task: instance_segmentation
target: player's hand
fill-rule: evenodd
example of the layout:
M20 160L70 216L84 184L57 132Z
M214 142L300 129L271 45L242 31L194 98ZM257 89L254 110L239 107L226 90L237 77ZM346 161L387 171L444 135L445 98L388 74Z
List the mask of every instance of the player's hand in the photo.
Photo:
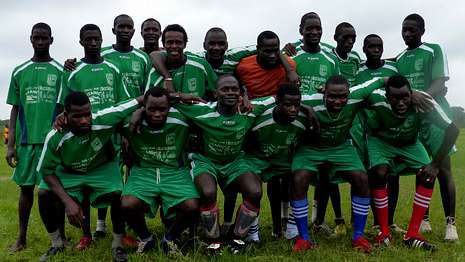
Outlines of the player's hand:
M15 168L17 164L17 154L15 148L13 147L8 146L7 148L6 159L7 162L10 167Z
M65 203L65 212L68 218L69 223L74 226L78 228L82 228L83 222L83 214L82 210L78 204L74 201L70 200Z
M140 134L140 127L142 122L143 114L145 111L144 107L139 109L137 109L132 115L131 119L129 123L129 128L130 132Z
M56 117L52 127L60 132L61 132L66 125L67 125L67 119L64 114L63 112Z
M300 87L301 83L300 79L297 73L293 70L289 72L287 72L287 78L289 82L297 86L298 87Z
M243 114L247 114L253 111L254 107L250 101L247 96L240 96L239 99L238 108L238 112L239 112Z
M433 100L431 96L424 92L417 91L413 91L412 94L412 102L415 107L416 111L419 112L423 113L432 111L434 107Z
M71 59L67 59L64 64L64 68L66 71L70 71L70 72L75 70L76 69L75 65L77 61L76 57Z
M294 44L290 43L287 43L284 47L283 49L286 55L291 56L293 56L297 54L296 48Z
M313 134L318 134L320 131L320 123L314 111L311 107L301 106L301 110L304 112L308 119L308 124L307 129Z
M440 90L437 95L437 96L444 97L446 96L448 91L448 87L444 85Z
M417 174L417 176L421 176L422 179L427 183L434 183L434 181L436 177L439 172L439 166L434 163L429 163L431 164L426 165L421 168Z
M193 104L204 103L208 103L205 100L199 97L188 94L180 93L179 96L181 102L185 104Z
M165 89L171 92L174 92L175 90L173 83L173 81L171 80L165 80L163 84Z

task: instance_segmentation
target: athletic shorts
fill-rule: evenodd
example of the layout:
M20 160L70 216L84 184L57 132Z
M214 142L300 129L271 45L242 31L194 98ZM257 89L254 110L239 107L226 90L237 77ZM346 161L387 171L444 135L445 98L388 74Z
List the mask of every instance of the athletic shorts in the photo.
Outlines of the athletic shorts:
M219 186L223 189L229 185L241 175L248 172L252 172L251 167L247 162L244 157L244 153L239 154L235 159L230 162L225 164L214 162L209 159L201 154L193 153L189 155L191 167L191 175L193 179L202 174L207 173L214 177Z
M102 208L111 205L111 198L101 198L105 195L116 192L121 193L123 189L123 185L117 161L113 161L104 164L96 168L85 173L72 173L64 171L63 167L58 167L55 173L67 193L76 200L81 203L84 198L83 190L90 190L90 202L93 207L98 208ZM39 186L40 189L50 190L46 182L42 181Z
M299 147L293 159L292 166L292 172L300 170L305 170L319 174L319 168L323 165L328 165L329 167L328 172L330 183L341 183L346 182L343 178L338 175L338 173L356 171L366 172L363 164L359 156L355 147L349 141L337 146L322 148L318 148L305 145Z
M22 186L30 186L39 185L41 180L40 176L36 170L43 146L42 144L35 144L33 145L19 145L16 147L18 162L13 174L11 178L17 185Z
M415 171L430 163L431 161L425 148L422 143L418 140L413 144L400 147L389 144L376 137L368 136L368 141L367 139L370 165L370 168L380 165L389 165L396 172L390 172L390 175L396 175L400 174L402 175L415 174L411 172L401 172L406 169Z
M170 209L187 200L191 199L200 198L189 172L187 168L176 169L172 168L157 168L133 166L130 170L130 174L123 190L122 196L134 196L147 204L150 208L147 214L148 217L154 218L158 209L159 205L157 200L161 199L162 210L166 218L170 218L176 213L170 212Z
M246 154L245 159L247 163L251 168L251 172L255 173L255 174L259 175L263 182L267 182L273 178L273 177L291 174L291 163L277 163L270 160L264 160L249 154Z

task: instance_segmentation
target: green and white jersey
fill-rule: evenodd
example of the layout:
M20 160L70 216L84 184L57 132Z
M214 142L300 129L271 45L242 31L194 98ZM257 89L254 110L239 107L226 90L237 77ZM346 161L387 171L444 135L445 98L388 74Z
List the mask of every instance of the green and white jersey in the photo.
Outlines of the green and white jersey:
M320 124L320 132L316 138L311 141L307 141L307 144L314 147L332 147L340 145L347 142L354 118L358 111L362 108L364 103L373 91L383 87L384 83L384 79L380 78L376 78L361 84L350 88L350 92L347 103L339 113L332 113L327 110L324 100L323 94L315 94L310 96L306 95L302 96L302 103L313 108Z
M256 117L262 114L271 104L275 102L274 98L271 97L267 98L250 100L254 107L253 111L247 114L243 114L237 113L231 116L222 116L217 110L217 102L213 102L205 104L185 105L176 105L176 108L187 118L200 128L203 147L203 155L215 162L222 163L227 163L233 161L242 151L242 146L247 132L252 126Z
M18 114L19 136L18 144L43 144L46 136L51 126L54 115L55 105L60 87L63 71L63 67L57 61L53 60L49 62L35 62L28 60L15 68L12 73L6 102L8 104L18 106L19 110Z
M378 89L369 98L368 102L372 111L376 114L372 114L372 118L369 122L369 132L370 134L379 138L388 143L395 145L405 145L415 143L423 123L424 120L443 129L447 128L452 122L440 106L433 100L432 101L434 107L432 111L427 113L417 113L413 107L403 116L396 115L392 110L390 105L386 97L384 89Z
M219 68L213 68L214 71L218 76L228 74L234 74L236 67L239 63L241 59L255 54L257 53L255 44L250 46L240 47L226 50L223 63ZM187 53L198 56L206 60L206 51L199 53Z
M61 89L58 98L58 103L63 105L66 97L70 92L79 91L86 93L90 100L93 112L112 106L121 101L128 100L131 96L122 79L120 71L114 64L106 60L101 63L95 64L90 64L80 61L76 64L76 68L73 72L65 71L63 76Z
M204 59L194 55L186 54L186 63L180 67L169 71L171 76L173 79L173 84L176 92L191 94L200 97L204 97L207 90L214 91L217 77L209 63ZM145 91L154 86L161 84L164 80L163 76L153 68L150 71L148 79L146 84Z
M376 77L388 77L399 74L398 69L397 71L396 63L388 60L384 60L383 62L384 62L382 66L376 69L371 69L367 67L363 62L356 76L356 80L355 82L356 84L360 84L372 79Z
M129 115L139 107L137 100L133 99L102 110L92 114L92 124L90 133L82 135L76 135L69 131L59 132L53 128L47 135L41 156L38 163L37 170L42 176L53 174L58 167L74 172L84 173L100 166L103 164L113 160L115 156L115 151L112 140L116 127Z
M407 78L411 84L411 88L423 91L428 90L433 80L440 78L444 78L449 79L449 73L447 59L442 47L438 44L424 43L417 48L410 50L406 49L396 57L398 72Z
M247 143L253 145L249 147L251 154L263 160L269 161L273 164L290 163L292 158L293 152L300 140L300 137L306 129L307 121L306 117L301 111L295 120L287 124L281 124L276 122L273 117L273 112L276 106L273 106L265 111L265 112L256 119L249 134Z
M144 119L140 129L140 134L137 134L130 132L128 127L131 116L126 119L123 134L128 140L135 155L135 165L142 167L165 168L173 168L177 169L185 165L184 160L186 159L184 150L188 136L189 126L184 116L179 111L174 108L170 108L165 125L159 129L150 128Z
M134 47L130 52L120 52L114 49L112 45L101 49L101 56L108 61L115 65L119 69L124 83L131 98L137 97L143 94L143 90L145 89L145 84L149 73L152 66L151 61L148 55L144 52Z
M335 47L327 43L321 42L320 41L320 45L319 43L321 49L326 52L331 52L331 50ZM303 39L300 39L293 43L291 43L295 46L297 50L300 50L304 43L303 44Z
M350 85L350 86L354 86L356 83L356 76L361 64L361 59L359 55L356 51L352 51L348 53L348 55L347 59L344 59L340 57L337 53L335 48L332 48L330 52L335 56L336 56L338 60L338 64L340 72L348 81Z

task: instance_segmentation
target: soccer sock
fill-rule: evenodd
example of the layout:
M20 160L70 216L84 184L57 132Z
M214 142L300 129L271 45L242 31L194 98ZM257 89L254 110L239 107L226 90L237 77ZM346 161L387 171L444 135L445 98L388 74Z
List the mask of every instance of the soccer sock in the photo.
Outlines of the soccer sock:
M426 211L428 209L433 191L433 189L426 188L420 185L419 184L416 188L415 198L414 199L413 210L408 229L405 237L408 238L417 236L420 228L421 222Z
M311 219L311 223L315 223L315 222L317 218L317 214L318 202L315 198L313 201L312 208Z
M369 212L370 204L370 199L369 197L365 197L353 196L352 198L352 202L353 224L354 231L353 236L353 240L355 240L360 237L363 237L364 233L364 229L366 224L367 218Z
M304 199L298 200L291 200L292 212L295 219L296 224L300 237L305 240L309 240L308 225L308 204L306 196Z
M388 218L388 201L387 190L385 186L384 188L380 189L373 189L372 191L372 195L374 204L374 208L376 213L377 218L377 222L380 227L381 232L385 235L389 235Z
M113 250L113 248L122 247L122 239L124 235L125 234L119 234L113 233L112 248Z
M248 239L254 241L259 241L259 216L257 216L250 227L248 233Z
M247 201L244 201L240 206L237 211L236 218L235 222L234 235L241 238L247 235L248 232L251 226L254 222L255 220L258 216L259 208L256 207Z
M289 214L289 217L287 221L286 230L286 238L290 239L294 237L294 236L298 234L298 230L296 225L295 218L292 211L292 207Z
M59 231L57 228L57 230L51 233L48 233L52 243L53 248L54 247L62 247L64 246L63 239L62 239Z
M205 232L205 237L213 239L218 238L220 234L219 229L219 210L216 202L211 205L206 207L200 207L200 222Z
M104 220L97 220L96 231L101 231L106 232L106 221Z

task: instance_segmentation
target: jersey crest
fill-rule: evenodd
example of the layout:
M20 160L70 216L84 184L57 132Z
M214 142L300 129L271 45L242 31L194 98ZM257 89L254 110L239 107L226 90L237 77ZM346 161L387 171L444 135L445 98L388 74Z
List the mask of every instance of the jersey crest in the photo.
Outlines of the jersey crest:
M106 76L106 78L108 85L113 85L114 78L113 74L109 73L108 73L104 76Z
M57 75L55 74L48 74L47 77L47 85L51 86L55 86L56 84L57 79Z

